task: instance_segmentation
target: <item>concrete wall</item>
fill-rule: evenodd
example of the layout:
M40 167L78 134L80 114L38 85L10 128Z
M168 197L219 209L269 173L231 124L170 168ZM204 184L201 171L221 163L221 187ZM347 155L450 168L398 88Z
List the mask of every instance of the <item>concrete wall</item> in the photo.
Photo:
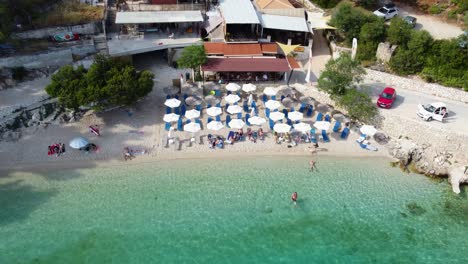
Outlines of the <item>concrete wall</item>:
M86 24L76 25L72 26L58 27L52 27L34 30L27 31L15 34L15 36L21 39L42 39L47 38L55 34L66 32L72 32L81 34L92 35L98 31L95 23L88 23Z
M46 53L37 54L33 55L17 56L12 57L0 58L0 67L9 67L9 68L22 66L30 69L37 68L41 68L49 66L61 66L73 63L72 50L70 49L66 49L64 50L54 51L50 51Z

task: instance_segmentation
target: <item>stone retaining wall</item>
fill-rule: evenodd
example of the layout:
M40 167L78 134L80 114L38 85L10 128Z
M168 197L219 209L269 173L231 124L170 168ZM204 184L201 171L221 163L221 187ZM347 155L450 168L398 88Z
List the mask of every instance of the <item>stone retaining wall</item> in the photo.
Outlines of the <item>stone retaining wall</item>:
M19 33L14 34L15 37L22 39L43 39L59 33L68 32L72 32L85 35L91 35L95 34L98 30L95 23L87 23L87 24L59 27L51 27L34 30L27 31Z

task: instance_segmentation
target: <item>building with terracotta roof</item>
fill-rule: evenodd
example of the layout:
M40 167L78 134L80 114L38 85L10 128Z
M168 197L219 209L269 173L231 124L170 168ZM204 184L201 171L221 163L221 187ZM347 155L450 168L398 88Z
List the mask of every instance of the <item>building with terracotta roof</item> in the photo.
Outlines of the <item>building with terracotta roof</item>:
M292 9L296 8L288 1L290 0L256 0L256 5L257 5L259 9Z

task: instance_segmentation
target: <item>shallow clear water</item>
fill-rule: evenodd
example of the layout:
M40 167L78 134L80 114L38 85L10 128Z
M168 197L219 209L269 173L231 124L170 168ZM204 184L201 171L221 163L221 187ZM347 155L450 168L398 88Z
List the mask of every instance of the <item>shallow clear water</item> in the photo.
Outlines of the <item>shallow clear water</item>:
M355 159L319 158L317 172L308 172L308 159L304 157L264 157L260 158L221 160L191 160L169 161L133 166L130 162L118 167L86 169L42 174L15 173L0 178L0 263L279 263L467 263L468 223L468 200L465 193L459 196L452 193L446 182L433 180L419 175L402 174L399 169L389 167L385 159ZM296 190L299 195L298 206L291 205L290 194Z

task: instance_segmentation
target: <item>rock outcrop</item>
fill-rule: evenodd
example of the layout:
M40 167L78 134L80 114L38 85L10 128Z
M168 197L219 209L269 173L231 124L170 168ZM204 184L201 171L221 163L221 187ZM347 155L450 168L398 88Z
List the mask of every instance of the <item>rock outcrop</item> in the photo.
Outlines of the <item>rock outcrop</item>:
M453 168L449 173L449 181L452 186L453 193L454 192L458 194L460 193L460 185L463 184L468 184L468 174L464 172L466 171L465 166L460 166Z

